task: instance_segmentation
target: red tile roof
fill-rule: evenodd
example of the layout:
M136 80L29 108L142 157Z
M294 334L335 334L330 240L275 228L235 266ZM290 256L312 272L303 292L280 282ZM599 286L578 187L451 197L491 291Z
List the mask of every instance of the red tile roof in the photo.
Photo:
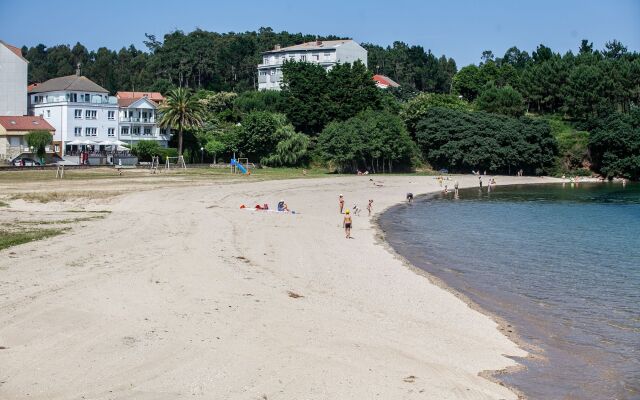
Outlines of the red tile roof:
M165 100L161 93L157 92L128 92L120 91L115 95L119 99L133 99L137 100L146 97L151 100L155 102L161 102Z
M4 127L8 131L25 131L38 130L55 131L55 128L53 127L45 120L40 116L0 116L0 125Z
M25 61L28 61L23 57L21 49L17 48L17 47L10 45L5 42L0 40L0 44L4 45L4 46L15 54L19 57Z
M400 85L388 77L383 75L373 75L373 80L377 82L377 83L386 87L399 87Z

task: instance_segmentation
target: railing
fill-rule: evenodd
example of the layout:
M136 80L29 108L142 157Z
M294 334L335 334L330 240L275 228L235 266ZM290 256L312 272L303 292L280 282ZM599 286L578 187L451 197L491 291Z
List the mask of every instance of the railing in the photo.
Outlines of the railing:
M21 145L9 145L8 148L13 151L15 152L26 153L31 153L35 151L36 150L32 150L29 146ZM47 153L51 153L55 152L53 146L45 146L45 152Z
M146 117L148 118L132 117L120 117L119 121L122 122L131 122L150 123L156 123L156 118L150 117L152 118Z
M61 103L65 103L65 102L77 104L104 104L117 105L117 98L113 96L109 96L106 100L100 96L92 96L90 101L86 101L78 99L73 101L65 96L45 96L40 100L30 102L34 105L44 104Z

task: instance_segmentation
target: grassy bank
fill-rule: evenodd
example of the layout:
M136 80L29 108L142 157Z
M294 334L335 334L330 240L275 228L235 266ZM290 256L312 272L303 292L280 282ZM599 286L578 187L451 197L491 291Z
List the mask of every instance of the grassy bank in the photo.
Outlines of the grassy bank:
M0 230L0 250L33 241L40 240L64 233L67 229L60 228L62 229L43 229L19 231L12 231Z

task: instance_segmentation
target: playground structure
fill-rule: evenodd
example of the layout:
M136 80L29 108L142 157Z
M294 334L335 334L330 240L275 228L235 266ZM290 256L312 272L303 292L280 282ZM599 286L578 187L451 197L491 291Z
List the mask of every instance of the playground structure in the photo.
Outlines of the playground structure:
M165 170L167 171L171 169L172 162L170 161L175 160L175 163L173 163L174 168L179 168L186 169L186 164L184 160L184 158L181 154L181 156L175 157L166 157Z
M232 158L230 164L231 168L231 172L234 174L240 172L240 173L250 175L251 173L249 169L249 165L248 158L240 158L236 159L236 157Z

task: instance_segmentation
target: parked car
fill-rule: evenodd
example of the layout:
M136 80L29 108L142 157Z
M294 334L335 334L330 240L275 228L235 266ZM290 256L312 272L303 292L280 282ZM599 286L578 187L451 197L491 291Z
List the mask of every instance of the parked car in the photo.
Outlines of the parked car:
M13 160L12 164L15 166L38 166L43 165L38 161L31 158L25 157L23 158L17 158Z
M438 171L443 174L448 174L449 171L447 170L449 169L443 168Z

